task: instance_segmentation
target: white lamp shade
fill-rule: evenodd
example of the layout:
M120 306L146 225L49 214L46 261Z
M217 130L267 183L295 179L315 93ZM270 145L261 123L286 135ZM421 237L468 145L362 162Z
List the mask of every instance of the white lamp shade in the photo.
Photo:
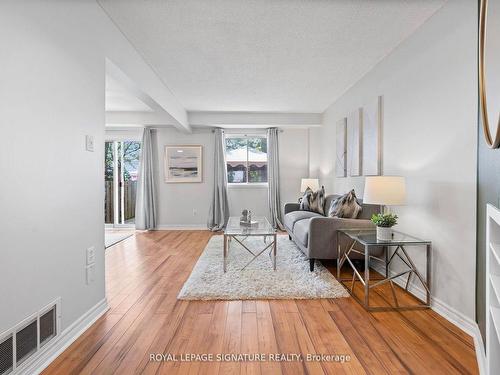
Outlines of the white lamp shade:
M307 190L308 186L311 190L316 191L319 189L319 179L303 178L301 180L301 185L300 192L304 192Z
M406 202L406 189L405 178L400 176L374 176L372 177L366 177L364 191L363 203L370 204L385 205L389 206L394 205L404 205Z

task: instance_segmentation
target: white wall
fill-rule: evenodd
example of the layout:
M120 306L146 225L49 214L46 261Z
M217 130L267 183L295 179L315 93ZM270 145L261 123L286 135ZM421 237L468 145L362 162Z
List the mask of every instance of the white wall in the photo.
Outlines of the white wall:
M192 134L186 134L172 128L164 128L155 131L156 135L154 140L155 152L155 168L157 180L159 228L178 227L205 227L207 220L212 191L214 156L214 135L210 129L195 129ZM281 202L296 201L299 195L300 179L307 176L308 170L308 154L307 129L285 129L280 135ZM164 149L166 145L203 145L203 183L170 184L164 183L163 161ZM229 188L229 200L231 215L239 215L243 208L251 209L255 215L268 216L267 187L239 187Z
M155 157L154 166L156 179L158 206L158 227L174 227L178 226L183 227L198 226L206 224L212 177L210 171L213 167L213 162L212 160L214 151L213 140L213 134L210 129L200 130L196 130L191 134L182 133L175 129L171 128L156 130L153 140L153 145L155 146L154 159ZM164 182L164 174L163 170L164 164L164 149L166 145L203 145L203 182L199 183L190 183L168 184ZM193 210L197 210L194 215Z
M407 176L408 205L394 209L400 217L398 229L433 241L434 250L433 267L433 296L470 318L474 317L476 194L477 70L477 1L459 0L448 2L412 36L404 42L329 108L324 115L324 129L311 131L311 150L320 147L321 153L311 158L311 170L322 179L330 192L342 193L354 187L358 195L362 198L364 178L334 178L335 144L335 123L349 112L379 95L384 95L383 161L385 174ZM423 265L422 252L413 248L411 252Z
M104 118L104 82L105 66L103 53L92 45L95 25L90 20L99 19L96 7L73 2L67 5L33 2L25 6L3 3L0 9L0 43L3 47L0 75L0 121L4 141L0 151L0 168L3 182L0 196L2 241L0 257L0 279L3 286L0 290L0 333L57 298L62 297L62 325L63 329L104 298L103 191L102 187ZM95 246L97 250L97 269L95 283L86 286L85 269L85 248ZM95 136L95 152L85 152L85 134Z
M95 1L73 1L2 1L0 5L0 43L2 50L0 77L0 127L4 141L0 150L0 174L3 181L0 196L1 217L0 284L0 333L61 296L62 330L66 329L105 297L104 277L103 152L104 129L105 71L106 58L110 58L136 80L141 88L152 88L158 98L168 101L168 90L158 79L154 73L112 23ZM95 246L97 251L95 281L90 285L86 285L85 262L86 247ZM95 152L85 152L85 138L87 134L95 136ZM182 118L182 111L175 115Z

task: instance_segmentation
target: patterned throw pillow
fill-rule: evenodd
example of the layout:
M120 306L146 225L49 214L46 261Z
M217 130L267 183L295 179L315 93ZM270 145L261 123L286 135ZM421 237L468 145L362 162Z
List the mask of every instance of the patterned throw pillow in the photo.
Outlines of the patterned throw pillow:
M358 214L361 212L362 208L359 204L356 197L354 189L349 192L343 195L332 201L328 211L328 217L349 218L357 218Z
M324 185L323 187L315 192L309 188L306 189L300 203L300 209L308 211L316 212L322 215L325 215L325 211L324 207L325 203L325 194Z
M299 204L299 209L302 210L309 210L309 204L310 196L312 195L313 191L308 186L303 194L303 195L299 200L300 206Z

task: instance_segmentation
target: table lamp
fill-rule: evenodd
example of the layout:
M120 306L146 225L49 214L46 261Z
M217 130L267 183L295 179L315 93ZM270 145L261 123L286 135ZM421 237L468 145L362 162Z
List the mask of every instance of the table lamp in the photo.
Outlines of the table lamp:
M405 178L401 176L373 176L369 177L366 177L364 190L363 203L368 204L375 204L385 206L404 205L406 202L406 193Z
M303 193L309 188L313 191L315 191L319 190L319 179L313 178L303 178L302 177L301 182L300 192Z
M370 177L366 177L365 182L363 201L364 204L373 204L382 206L382 213L386 212L385 207L390 206L404 205L406 202L406 189L405 178L401 176L374 176ZM396 223L385 223L387 224L377 225L377 238L381 240L392 240L392 226Z

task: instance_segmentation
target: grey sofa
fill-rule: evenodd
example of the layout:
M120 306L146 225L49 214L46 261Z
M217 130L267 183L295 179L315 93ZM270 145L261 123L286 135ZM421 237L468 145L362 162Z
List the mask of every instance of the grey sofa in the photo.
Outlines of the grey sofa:
M294 242L309 259L310 263L310 271L314 271L314 263L316 259L338 259L337 229L375 229L374 224L370 220L372 215L380 212L380 206L364 204L358 200L362 207L362 210L357 219L334 218L326 217L320 214L313 212L300 210L299 203L286 203L284 209L285 213L284 220L284 226L289 235L290 240ZM331 202L339 196L337 195L327 195L325 201L325 212L328 212ZM346 237L342 235L340 239L342 248L347 245L348 241ZM352 258L361 257L357 254L353 254Z

